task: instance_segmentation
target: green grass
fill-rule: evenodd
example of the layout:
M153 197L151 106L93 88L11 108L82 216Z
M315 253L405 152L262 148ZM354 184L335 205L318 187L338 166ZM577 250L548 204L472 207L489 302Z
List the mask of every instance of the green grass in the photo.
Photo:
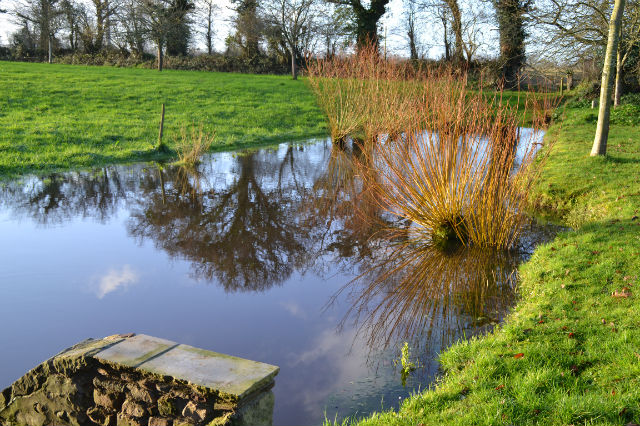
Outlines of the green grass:
M24 173L93 166L111 163L169 158L173 156L173 138L179 135L181 126L202 125L204 130L216 134L215 150L304 139L327 134L326 121L303 80L294 81L287 77L167 70L160 73L154 70L4 62L0 62L0 178ZM170 148L169 153L160 153L155 149L162 102L166 105L164 139Z
M398 412L384 412L360 421L360 425L622 425L640 422L640 218L640 127L612 126L609 142L609 155L605 158L588 157L596 126L589 119L590 110L567 110L565 121L552 127L545 138L556 141L540 182L535 190L540 208L560 215L574 230L560 234L551 243L538 247L531 259L521 267L520 287L521 299L504 324L489 335L457 343L440 355L444 373L440 381L429 390L407 399ZM627 293L630 297L613 297L617 293Z

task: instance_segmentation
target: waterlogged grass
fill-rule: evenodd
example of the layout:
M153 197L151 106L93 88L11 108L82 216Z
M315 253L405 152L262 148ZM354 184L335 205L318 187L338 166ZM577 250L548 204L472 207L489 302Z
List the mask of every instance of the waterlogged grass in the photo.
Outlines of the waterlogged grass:
M432 389L407 399L398 412L384 412L360 421L360 425L620 425L640 422L640 218L640 127L612 126L607 159L588 157L596 125L585 119L590 110L569 110L563 123L552 126L546 138L557 140L535 192L542 208L559 214L575 230L560 233L554 241L538 248L530 260L521 268L520 286L521 300L503 326L486 336L457 343L440 356L445 374Z
M174 137L180 137L180 127L194 125L216 135L215 150L309 138L327 134L325 119L303 81L294 81L287 77L166 70L161 73L154 70L0 62L0 178L23 173L101 165L107 163L147 160L175 157ZM168 153L158 153L156 149L161 106L164 101L166 105L164 140L169 147Z

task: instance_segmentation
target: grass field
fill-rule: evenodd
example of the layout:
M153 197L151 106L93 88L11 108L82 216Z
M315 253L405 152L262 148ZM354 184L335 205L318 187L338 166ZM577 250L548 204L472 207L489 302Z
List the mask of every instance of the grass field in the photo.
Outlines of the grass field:
M640 127L612 126L607 158L589 158L589 153L595 129L590 110L568 110L564 122L552 126L546 138L557 141L536 191L542 209L557 213L574 231L560 233L554 241L538 248L531 259L521 269L520 286L521 300L503 326L487 336L457 343L440 356L445 374L436 386L405 401L399 412L381 413L361 421L360 425L622 425L640 423L640 218Z
M109 163L157 159L173 156L155 151L162 102L166 104L165 139L170 149L182 126L203 126L204 131L216 133L215 149L229 149L237 147L304 139L327 134L325 119L315 104L315 100L303 81L294 81L289 77L165 70L161 74L155 70L0 62L0 178L24 173L100 165Z

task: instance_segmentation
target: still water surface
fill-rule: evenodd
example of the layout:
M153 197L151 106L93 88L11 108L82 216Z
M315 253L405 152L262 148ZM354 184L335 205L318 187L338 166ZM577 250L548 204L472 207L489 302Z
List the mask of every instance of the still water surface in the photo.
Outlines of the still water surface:
M530 225L516 252L495 254L457 250L446 255L425 253L396 275L382 281L375 279L385 267L386 241L375 238L346 202L346 188L356 179L348 164L352 149L339 150L325 139L305 144L289 144L242 153L221 153L208 156L196 171L158 165L111 166L84 172L73 172L0 183L0 321L3 325L0 359L0 388L4 388L40 362L81 340L128 332L144 333L199 347L281 366L275 388L274 425L318 425L323 419L363 414L395 406L412 391L427 386L438 372L437 353L461 337L483 332L501 320L515 300L513 272L537 242L552 238L553 228ZM405 388L394 362L405 339L421 367L410 376ZM424 277L425 286L406 281L405 276Z

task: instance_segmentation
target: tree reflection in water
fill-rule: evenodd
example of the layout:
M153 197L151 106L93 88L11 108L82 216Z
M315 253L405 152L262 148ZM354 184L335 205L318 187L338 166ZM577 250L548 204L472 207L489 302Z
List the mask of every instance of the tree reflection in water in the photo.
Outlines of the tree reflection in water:
M174 258L188 260L194 278L209 281L216 280L228 291L263 291L286 280L296 271L302 273L311 268L320 275L338 264L345 268L356 268L361 277L342 290L350 295L354 304L348 318L358 324L372 347L386 346L399 339L430 340L432 333L442 333L439 339L444 346L463 328L499 320L514 299L514 271L524 256L520 253L485 251L460 248L445 252L411 243L411 224L399 222L383 212L364 186L360 174L364 172L353 164L367 160L354 143L343 146L322 143L310 146L292 145L275 150L259 150L233 156L218 156L218 161L203 162L198 168L167 166L144 166L108 167L90 172L73 172L6 184L0 187L0 204L6 209L44 225L79 217L105 221L124 209L129 215L126 224L129 235L141 242L150 241Z
M231 184L224 186L211 185L199 171L182 168L169 168L159 171L161 185L145 186L136 200L127 226L130 234L141 241L148 238L171 256L185 259L191 262L195 278L209 280L216 278L229 291L260 291L284 280L295 270L304 266L310 253L305 250L307 236L294 216L296 205L305 194L305 188L294 183L292 187L283 187L283 173L287 162L293 169L292 156L293 147L289 147L288 151L278 168L280 172L275 185L263 185L259 178L260 169L263 165L257 161L256 153L235 156L237 172Z
M100 222L105 222L117 211L126 197L127 187L130 182L123 181L117 168L106 167L87 172L54 173L42 178L28 178L24 181L14 181L0 186L0 207L7 208L22 216L29 217L37 223L43 225L62 223L72 217L92 218Z

